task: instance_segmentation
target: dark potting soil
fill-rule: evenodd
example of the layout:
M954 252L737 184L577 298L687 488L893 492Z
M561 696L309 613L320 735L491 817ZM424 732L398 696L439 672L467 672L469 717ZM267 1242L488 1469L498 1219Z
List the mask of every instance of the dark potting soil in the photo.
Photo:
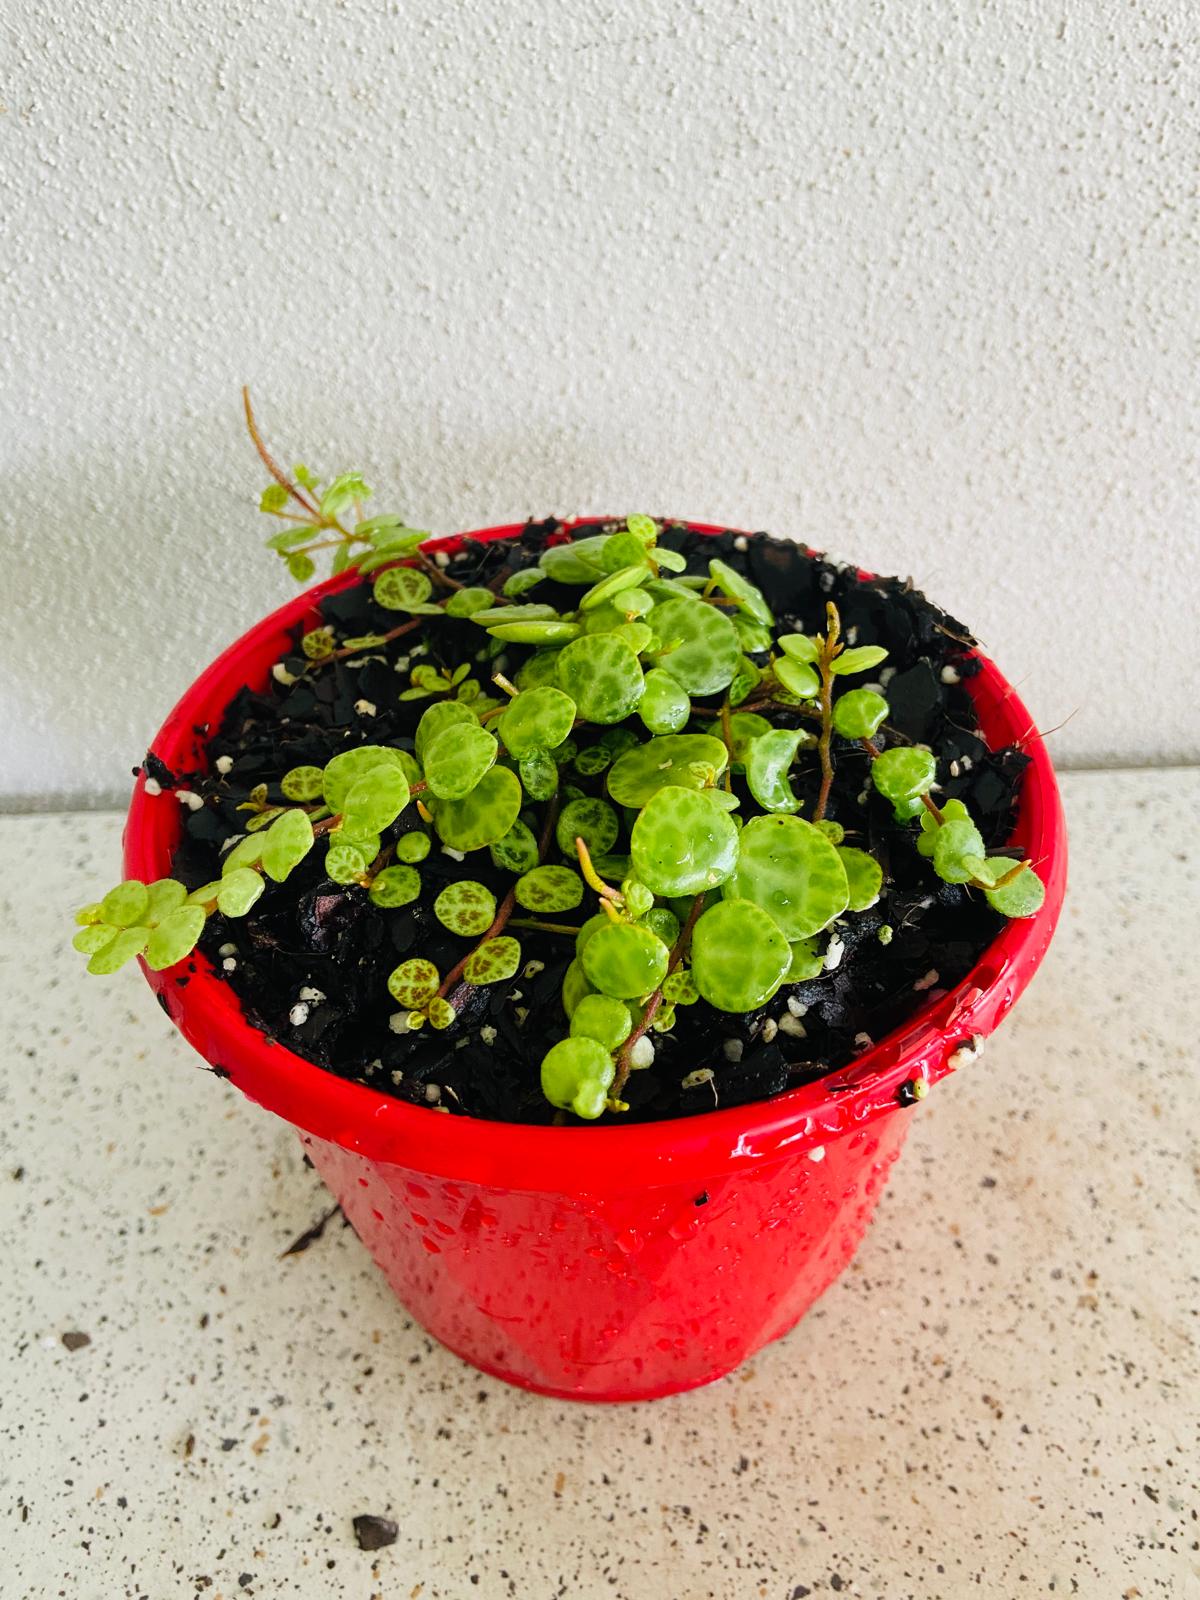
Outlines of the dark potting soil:
M320 846L242 920L211 919L200 946L238 995L252 1024L319 1066L410 1102L493 1119L545 1124L556 1117L539 1090L541 1056L567 1029L559 998L574 940L522 928L522 969L510 982L452 994L459 1017L449 1030L396 1033L386 977L400 961L420 954L447 973L474 942L448 932L433 915L432 903L446 883L470 875L502 898L511 881L482 850L460 863L435 843L421 870L421 899L401 909L377 909L361 888L339 886L323 876ZM671 1031L651 1036L655 1061L628 1079L626 1120L670 1118L761 1099L843 1067L925 1003L963 978L1004 923L979 894L941 882L916 850L917 826L900 826L870 784L866 754L840 740L828 816L885 865L885 887L878 904L840 924L841 961L816 980L786 986L760 1011L735 1017L700 1003L678 1007ZM661 541L685 554L698 573L717 555L764 590L782 631L819 632L827 598L835 599L850 643L885 645L891 654L879 677L891 711L878 743L921 742L938 752L940 795L962 798L992 849L1009 839L1025 756L1016 748L988 751L963 680L977 670L967 629L899 578L860 581L855 572L799 545L759 534L707 536L669 525ZM162 784L186 784L185 833L173 869L192 888L219 875L222 845L245 828L244 802L257 784L279 801L278 778L297 764L323 765L339 751L367 742L412 749L416 725L429 700L400 701L412 664L471 665L480 678L495 668L476 662L482 632L468 620L446 619L364 655L313 667L299 651L285 659L265 692L240 691L208 743L210 773L173 778L151 754L146 770ZM528 525L517 543L466 543L445 570L463 583L499 586L508 573L533 564L561 526L552 520ZM398 615L377 606L366 582L324 600L321 611L340 639L390 630ZM817 755L808 750L791 772L809 816L820 784ZM532 597L569 610L579 593L546 580ZM568 778L586 793L604 794L605 775ZM384 840L423 824L411 805ZM590 912L590 894L577 913L555 915L555 922L581 923ZM503 660L510 677L528 652L514 645ZM543 806L526 816L537 834ZM894 931L886 947L877 936L885 923ZM575 530L578 537L608 529L597 524Z

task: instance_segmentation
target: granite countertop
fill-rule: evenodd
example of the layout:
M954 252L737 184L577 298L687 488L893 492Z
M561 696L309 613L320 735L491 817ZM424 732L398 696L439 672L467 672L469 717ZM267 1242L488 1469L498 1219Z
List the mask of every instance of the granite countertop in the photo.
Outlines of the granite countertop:
M0 1382L0 1591L7 1600L307 1596L344 1600L594 1600L798 1600L835 1594L884 1600L1071 1595L1103 1600L1200 1595L1198 1107L1194 999L1200 972L1200 772L1181 770L1068 775L1073 880L1060 932L1041 974L979 1063L941 1084L921 1107L875 1222L853 1266L791 1335L712 1388L638 1407L583 1408L514 1391L467 1368L408 1321L340 1217L301 1255L279 1256L329 1205L291 1130L202 1070L135 972L104 982L84 979L65 913L116 878L120 819L109 813L0 818L0 1003L5 1367ZM363 1512L396 1519L398 1541L372 1554L358 1549L351 1518Z

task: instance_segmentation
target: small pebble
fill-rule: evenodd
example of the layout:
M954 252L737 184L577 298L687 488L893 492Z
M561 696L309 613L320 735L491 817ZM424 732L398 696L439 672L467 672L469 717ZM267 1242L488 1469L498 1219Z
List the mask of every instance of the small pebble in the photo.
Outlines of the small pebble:
M361 698L354 703L354 709L360 716L373 717L377 716L377 708L376 704L364 698Z
M748 548L748 541L745 535L738 535L734 541L734 548L739 552L745 552Z
M960 675L956 668L949 664L942 666L940 676L941 682L946 685L953 685L958 684L961 680Z
M307 1021L311 1010L306 1002L301 1001L292 1006L289 1012L289 1020L292 1026L299 1027Z
M64 1347L71 1352L84 1348L91 1343L90 1335L81 1331L70 1331L62 1333L61 1340Z
M733 1038L723 1041L723 1052L727 1061L733 1064L740 1063L743 1053L743 1043L740 1039Z
M231 973L237 970L238 963L235 957L229 956L222 959L222 968L226 973Z
M412 1031L408 1020L409 1012L398 1012L391 1015L388 1023L390 1031L397 1034L406 1034Z
M823 966L825 971L833 971L839 966L845 953L845 945L839 936L835 934L830 939L823 960Z
M448 568L451 559L449 554L444 551L438 551L434 553L434 558L438 566L443 569Z
M874 1042L871 1035L865 1031L861 1031L855 1035L853 1042L858 1049L865 1050L871 1048Z
M939 971L935 968L931 968L924 976L913 982L912 989L916 992L922 992L933 987L939 981Z
M326 1000L326 994L318 988L306 985L301 987L298 992L298 1000L312 1004L319 1004Z
M199 811L204 805L204 799L189 789L181 788L175 791L177 800L193 812Z
M795 996L790 996L787 1001L787 1008L789 1013L795 1018L800 1018L806 1014L807 1007L800 1002Z
M947 1059L947 1065L953 1070L957 1070L974 1062L982 1055L986 1042L984 1036L975 1033L971 1039L954 1050Z
M218 773L223 776L228 775L233 766L233 758L228 755L224 755L217 758L215 765Z
M793 1038L802 1039L807 1037L807 1032L802 1022L790 1010L779 1019L779 1030Z
M647 1068L652 1064L655 1054L655 1048L653 1043L647 1036L643 1036L633 1047L629 1055L631 1067L635 1069L642 1069Z
M435 1104L439 1102L441 1098L441 1088L436 1084L427 1084L425 1087L425 1099L430 1104Z
M158 780L152 777L146 777L144 784L144 794L155 796L161 795L162 791L162 787Z
M533 959L526 963L522 973L524 979L531 979L544 970L546 964L539 960Z
M774 1040L778 1032L778 1023L772 1018L766 1018L762 1026L761 1033L762 1042L769 1043Z
M238 948L236 944L228 942L219 947L218 954L221 958L232 956L236 956L238 952Z
M462 862L465 858L465 853L443 844L442 849L442 853L451 859L457 862Z
M396 1542L398 1535L398 1524L391 1519L371 1514L364 1514L353 1517L353 1527L359 1548L364 1551L372 1551L384 1548Z

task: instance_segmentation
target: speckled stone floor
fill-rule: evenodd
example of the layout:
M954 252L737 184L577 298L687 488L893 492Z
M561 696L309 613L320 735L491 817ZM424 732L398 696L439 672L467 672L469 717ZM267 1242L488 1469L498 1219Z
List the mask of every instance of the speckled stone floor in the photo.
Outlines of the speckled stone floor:
M280 1251L325 1209L326 1197L289 1130L201 1070L135 973L85 981L64 910L104 889L117 873L119 820L109 814L0 819L0 1093L4 1364L0 1376L0 1592L6 1600L306 1596L344 1600L593 1600L791 1600L831 1594L886 1600L1072 1595L1101 1600L1200 1595L1198 1106L1194 1000L1200 972L1200 772L1071 774L1072 887L1058 941L1030 991L980 1063L943 1084L921 1108L879 1215L853 1267L794 1333L716 1387L637 1408L579 1408L508 1390L435 1347L398 1309L355 1237L335 1220L308 1252L280 1261ZM356 1547L351 1518L362 1512L396 1519L398 1542L372 1554Z

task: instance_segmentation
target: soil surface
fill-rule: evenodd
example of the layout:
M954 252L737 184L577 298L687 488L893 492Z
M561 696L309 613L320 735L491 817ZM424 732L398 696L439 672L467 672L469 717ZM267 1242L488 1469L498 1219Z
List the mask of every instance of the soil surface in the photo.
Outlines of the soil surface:
M522 929L523 969L508 983L454 993L460 1019L446 1032L395 1033L385 978L398 962L420 954L447 972L472 944L441 927L431 904L445 884L466 875L484 882L502 899L512 877L495 869L486 849L458 862L435 843L421 870L423 896L404 909L378 909L362 890L326 880L319 845L281 888L272 886L245 919L211 918L200 946L238 995L252 1024L323 1068L415 1103L493 1119L550 1123L556 1115L539 1090L541 1056L567 1029L559 999L573 940ZM651 1035L656 1059L629 1077L627 1119L670 1118L758 1100L840 1068L966 974L1004 923L975 891L942 883L916 849L917 825L899 826L868 781L866 754L840 740L828 816L846 827L846 842L870 849L885 867L881 901L838 925L845 952L835 969L812 981L784 987L762 1011L733 1017L701 1003L678 1008L671 1032ZM976 671L969 631L901 579L870 580L801 546L759 534L706 536L668 525L660 541L686 554L694 572L718 555L762 588L775 612L779 631L819 631L827 598L835 599L850 643L886 645L891 655L877 677L892 709L877 743L921 742L939 755L939 797L960 796L993 849L1009 838L1025 756L1015 749L988 751L963 680ZM297 649L263 694L241 690L208 744L209 773L175 776L148 755L147 774L191 792L174 870L191 888L218 876L222 845L245 828L247 795L260 783L279 801L278 778L296 764L323 765L339 751L364 742L409 747L427 700L400 701L413 664L478 665L482 631L469 621L445 619L368 654L313 667ZM518 543L467 542L446 570L463 583L501 585L506 574L532 564L561 526L553 520L527 525ZM389 631L404 619L375 605L367 582L323 601L323 617L341 638ZM810 817L820 777L816 751L801 752L791 779ZM531 596L569 610L580 592L546 582ZM605 775L581 777L569 777L584 792L602 794ZM411 805L386 838L422 824ZM589 894L580 910L553 920L580 924L591 910ZM527 652L512 646L504 659L510 677ZM536 834L543 806L525 813ZM885 923L894 930L886 947L877 936ZM610 525L597 524L574 530L581 537Z

